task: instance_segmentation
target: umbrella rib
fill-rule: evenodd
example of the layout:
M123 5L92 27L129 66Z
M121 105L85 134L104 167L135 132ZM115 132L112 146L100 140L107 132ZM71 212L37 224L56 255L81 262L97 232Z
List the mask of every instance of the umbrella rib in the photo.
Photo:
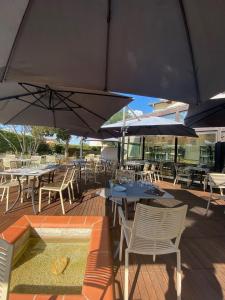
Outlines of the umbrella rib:
M39 98L35 96L37 95L32 95L35 99L39 101L47 110L48 108L48 106L44 103L41 101L40 102L40 98L38 99ZM26 91L31 93L31 91L27 88L25 87L23 83L20 83L21 87L25 89ZM45 92L45 94L48 90L49 89L45 89L41 92Z
M201 97L200 93L199 84L198 80L197 71L195 59L194 52L191 39L191 36L188 24L187 17L185 12L184 3L183 5L183 0L179 0L180 7L183 18L184 24L185 29L188 43L192 65L194 78L195 85L197 97L197 104L199 104L201 102L200 95Z
M34 103L37 101L30 103L32 102L30 102L19 97L15 97L15 99L16 99L23 102L28 104L31 105L35 106L39 108L42 108L43 110L43 106L36 104Z
M64 100L65 99L61 99L61 100L68 108L75 116L76 114L76 117L82 121L91 131L95 132L84 119L71 108ZM63 96L61 95L56 92L55 91L56 98L57 96L60 100L60 96L61 97Z
M24 97L32 95L36 94L35 95L43 93L43 91L37 91L35 92L22 94L10 96L0 98L0 101L11 100L13 100L14 98L23 97Z
M63 95L60 95L66 100L67 100L72 103L77 105L78 107L76 108L81 108L85 110L91 114L95 115L95 116L104 121L106 121L108 120L98 114L90 110L82 105L77 103L76 101L72 100L67 97Z
M34 103L30 104L20 111L6 122L3 124L6 125L7 124L17 117L22 113L32 106L32 105L40 99L38 99L34 101ZM44 96L43 94L42 98ZM22 100L20 99L19 99L20 101ZM43 108L42 106L41 108Z

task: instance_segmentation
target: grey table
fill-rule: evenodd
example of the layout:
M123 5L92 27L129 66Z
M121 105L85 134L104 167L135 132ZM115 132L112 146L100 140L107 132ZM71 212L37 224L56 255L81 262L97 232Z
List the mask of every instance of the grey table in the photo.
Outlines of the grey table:
M7 176L14 176L17 178L19 187L19 191L16 199L9 208L7 212L11 211L13 209L20 199L20 198L22 191L21 181L21 177L25 177L30 178L28 177L33 177L33 179L32 186L27 189L30 192L31 196L33 211L35 215L37 213L35 207L35 191L39 189L42 176L53 172L60 167L58 166L60 165L51 165L49 166L44 166L40 168L27 168L13 169L7 170L0 172L0 175ZM36 188L35 184L38 180L38 185Z
M153 184L147 184L149 185L142 184L142 185L138 182L135 182L131 183L122 184L126 189L127 190L123 192L119 192L115 190L115 187L112 187L110 193L112 197L121 199L122 204L123 203L125 210L125 216L127 219L128 213L128 204L132 203L137 201L137 199L147 199L151 200L156 199L174 199L174 196L163 190L157 187Z

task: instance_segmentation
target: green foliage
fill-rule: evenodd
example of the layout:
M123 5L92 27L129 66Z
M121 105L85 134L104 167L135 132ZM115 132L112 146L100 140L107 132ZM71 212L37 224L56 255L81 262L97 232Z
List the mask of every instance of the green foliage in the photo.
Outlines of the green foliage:
M61 144L54 144L52 148L53 152L57 154L63 154L65 150L65 147Z
M100 154L101 147L92 146L86 145L88 144L83 144L83 156L87 155L88 154ZM73 156L78 157L80 156L80 146L78 145L70 145L68 150L69 156Z
M15 133L7 131L1 130L0 131L0 153L11 152L16 153L20 151L20 146L19 142ZM8 139L8 143L7 141Z
M39 155L49 154L52 154L52 151L49 145L50 144L45 143L47 142L42 142L38 145L37 152Z

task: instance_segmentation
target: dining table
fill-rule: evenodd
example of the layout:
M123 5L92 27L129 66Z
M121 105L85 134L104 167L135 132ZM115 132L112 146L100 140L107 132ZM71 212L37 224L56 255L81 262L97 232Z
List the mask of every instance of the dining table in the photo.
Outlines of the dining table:
M174 199L174 196L154 184L149 182L140 181L121 183L123 184L114 184L111 180L110 183L110 196L114 198L122 200L121 201L121 205L125 206L124 207L125 214L125 218L128 218L128 208L129 204L136 202L137 202L137 199L140 200L142 199L151 201L152 200L160 199L165 200L170 200Z
M49 175L48 177L48 181L52 180L50 175L54 173L58 168L59 170L60 165L56 164L52 164L50 165L44 165L33 168L29 167L20 168L16 169L9 169L2 171L0 171L0 176L10 176L12 179L13 177L17 179L19 188L18 193L16 198L11 204L9 208L6 212L6 213L12 211L13 209L19 201L21 196L21 194L25 189L31 196L32 206L33 212L34 214L38 214L37 213L35 206L35 193L39 191L40 185L42 181L42 177L45 175ZM27 183L32 178L32 182L31 186L29 186L23 189L22 186L21 182L21 178L26 178ZM53 176L52 179L53 181ZM38 183L37 185L35 184Z

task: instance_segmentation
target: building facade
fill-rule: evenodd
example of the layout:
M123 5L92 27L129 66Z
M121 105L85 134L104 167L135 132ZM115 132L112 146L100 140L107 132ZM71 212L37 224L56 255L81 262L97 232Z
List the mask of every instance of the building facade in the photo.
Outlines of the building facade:
M206 127L208 128L199 128L195 129L199 138L178 137L178 143L177 162L183 163L200 164L204 164L210 166L214 166L215 162L215 144L218 142L225 142L225 128ZM157 161L174 161L175 151L175 136L146 136L145 138L141 137L126 137L125 159L147 159ZM188 109L188 104L183 103L170 100L160 100L159 102L150 104L153 108L153 112L147 115L150 116L157 116L166 118L183 123Z

